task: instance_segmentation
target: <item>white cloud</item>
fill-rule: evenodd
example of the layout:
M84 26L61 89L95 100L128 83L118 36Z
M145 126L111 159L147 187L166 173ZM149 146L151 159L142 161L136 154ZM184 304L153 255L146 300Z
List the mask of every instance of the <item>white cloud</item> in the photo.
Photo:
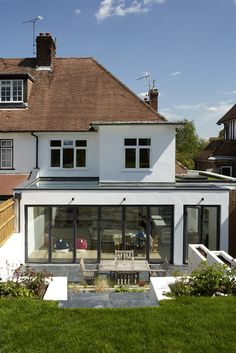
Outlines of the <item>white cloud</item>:
M236 6L236 0L233 0L233 2Z
M204 102L200 102L192 104L183 104L179 105L171 106L161 109L160 113L164 115L168 120L174 121L186 119L190 121L194 121L197 130L197 134L201 137L206 138L213 136L217 136L219 131L223 127L216 124L219 119L231 108L233 104L233 100L229 100L225 101L222 101L211 104Z
M174 71L176 72L173 72L169 75L173 76L176 76L181 74L181 72L179 71Z
M236 90L230 90L232 91L229 91L221 92L225 95L232 95L236 94ZM235 0L235 1L236 1L236 0Z
M97 19L97 20L101 21L111 16L125 16L129 14L146 13L148 12L151 5L156 3L157 4L163 4L168 0L102 0L100 4L99 8L95 15Z
M74 11L75 15L80 15L81 14L81 10L79 9L77 9Z
M144 4L156 3L159 4L165 4L167 0L144 0ZM235 1L236 1L236 0L233 0Z

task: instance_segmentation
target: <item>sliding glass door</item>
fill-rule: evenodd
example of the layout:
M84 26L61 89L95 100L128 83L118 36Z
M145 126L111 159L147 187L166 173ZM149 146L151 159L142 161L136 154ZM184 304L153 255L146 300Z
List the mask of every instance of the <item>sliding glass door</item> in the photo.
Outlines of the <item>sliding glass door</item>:
M26 254L26 261L34 262L69 263L75 263L80 261L81 257L90 262L96 262L102 259L114 259L114 254L116 249L121 249L134 250L135 259L145 259L155 262L161 262L165 257L172 263L173 241L173 206L27 206L26 227L27 231ZM205 238L209 237L209 233L204 229Z

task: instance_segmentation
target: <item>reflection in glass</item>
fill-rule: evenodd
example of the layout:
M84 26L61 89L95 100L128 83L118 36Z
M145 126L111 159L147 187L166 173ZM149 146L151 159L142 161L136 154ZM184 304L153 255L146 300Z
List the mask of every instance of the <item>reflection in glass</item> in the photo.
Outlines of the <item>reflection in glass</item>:
M28 243L27 253L29 261L36 262L48 262L48 258L49 230L49 207L28 207L28 212L27 245Z
M170 206L161 206L159 207L150 207L150 261L156 262L160 261L164 261L166 259L171 263L172 239L172 234L173 212L173 208Z
M52 226L51 230L52 236L52 262L72 262L73 257L74 241L74 207L52 207Z
M86 260L95 261L97 260L98 240L98 208L96 207L82 206L77 208L77 227L76 250L76 258L79 262L82 256Z
M210 207L204 206L203 209L202 220L203 218L202 233L202 243L211 250L216 250L217 248L217 211L218 211L217 207Z
M203 244L211 250L217 250L218 229L217 225L218 215L218 206L185 206L185 233L184 256L184 261L187 262L188 260L188 244Z
M125 249L133 249L135 257L146 258L146 244L148 232L147 211L147 207L133 207L126 207L126 218L125 241Z
M122 207L102 207L101 210L100 232L101 240L101 259L107 259L111 258L114 259L114 255L115 249L121 249L122 243Z

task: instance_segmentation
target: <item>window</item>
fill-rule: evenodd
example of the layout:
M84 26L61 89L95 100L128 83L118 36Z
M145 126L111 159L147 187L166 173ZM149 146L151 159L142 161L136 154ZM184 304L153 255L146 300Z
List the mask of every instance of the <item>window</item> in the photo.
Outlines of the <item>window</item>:
M13 140L9 139L5 139L7 140L0 140L0 168L3 169L12 169L13 167Z
M51 160L51 168L82 168L86 167L86 160L87 140L51 140L50 143L51 157L50 162Z
M143 168L150 168L150 155L151 139L149 138L125 138L124 140L125 156L125 168L131 168L129 169L136 168L136 169Z
M23 80L0 80L0 102L3 103L10 103L14 102L15 103L19 102L23 102Z
M221 174L228 176L232 176L232 166L223 166L220 168Z

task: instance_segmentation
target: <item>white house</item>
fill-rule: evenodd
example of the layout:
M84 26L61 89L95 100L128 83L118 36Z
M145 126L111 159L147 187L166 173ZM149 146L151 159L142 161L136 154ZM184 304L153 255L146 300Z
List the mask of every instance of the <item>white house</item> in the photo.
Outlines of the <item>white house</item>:
M22 262L46 264L78 263L82 255L90 263L113 257L115 248L134 249L136 259L144 259L157 264L166 257L170 263L180 265L186 262L188 243L203 243L211 249L228 250L228 220L229 190L225 187L201 183L175 183L175 123L169 122L156 111L158 91L154 86L149 93L149 104L140 99L93 58L55 58L55 41L48 32L37 37L37 57L21 59L0 59L0 179L10 174L15 177L30 174L28 181L15 187L14 197L16 201L19 234L17 252Z

